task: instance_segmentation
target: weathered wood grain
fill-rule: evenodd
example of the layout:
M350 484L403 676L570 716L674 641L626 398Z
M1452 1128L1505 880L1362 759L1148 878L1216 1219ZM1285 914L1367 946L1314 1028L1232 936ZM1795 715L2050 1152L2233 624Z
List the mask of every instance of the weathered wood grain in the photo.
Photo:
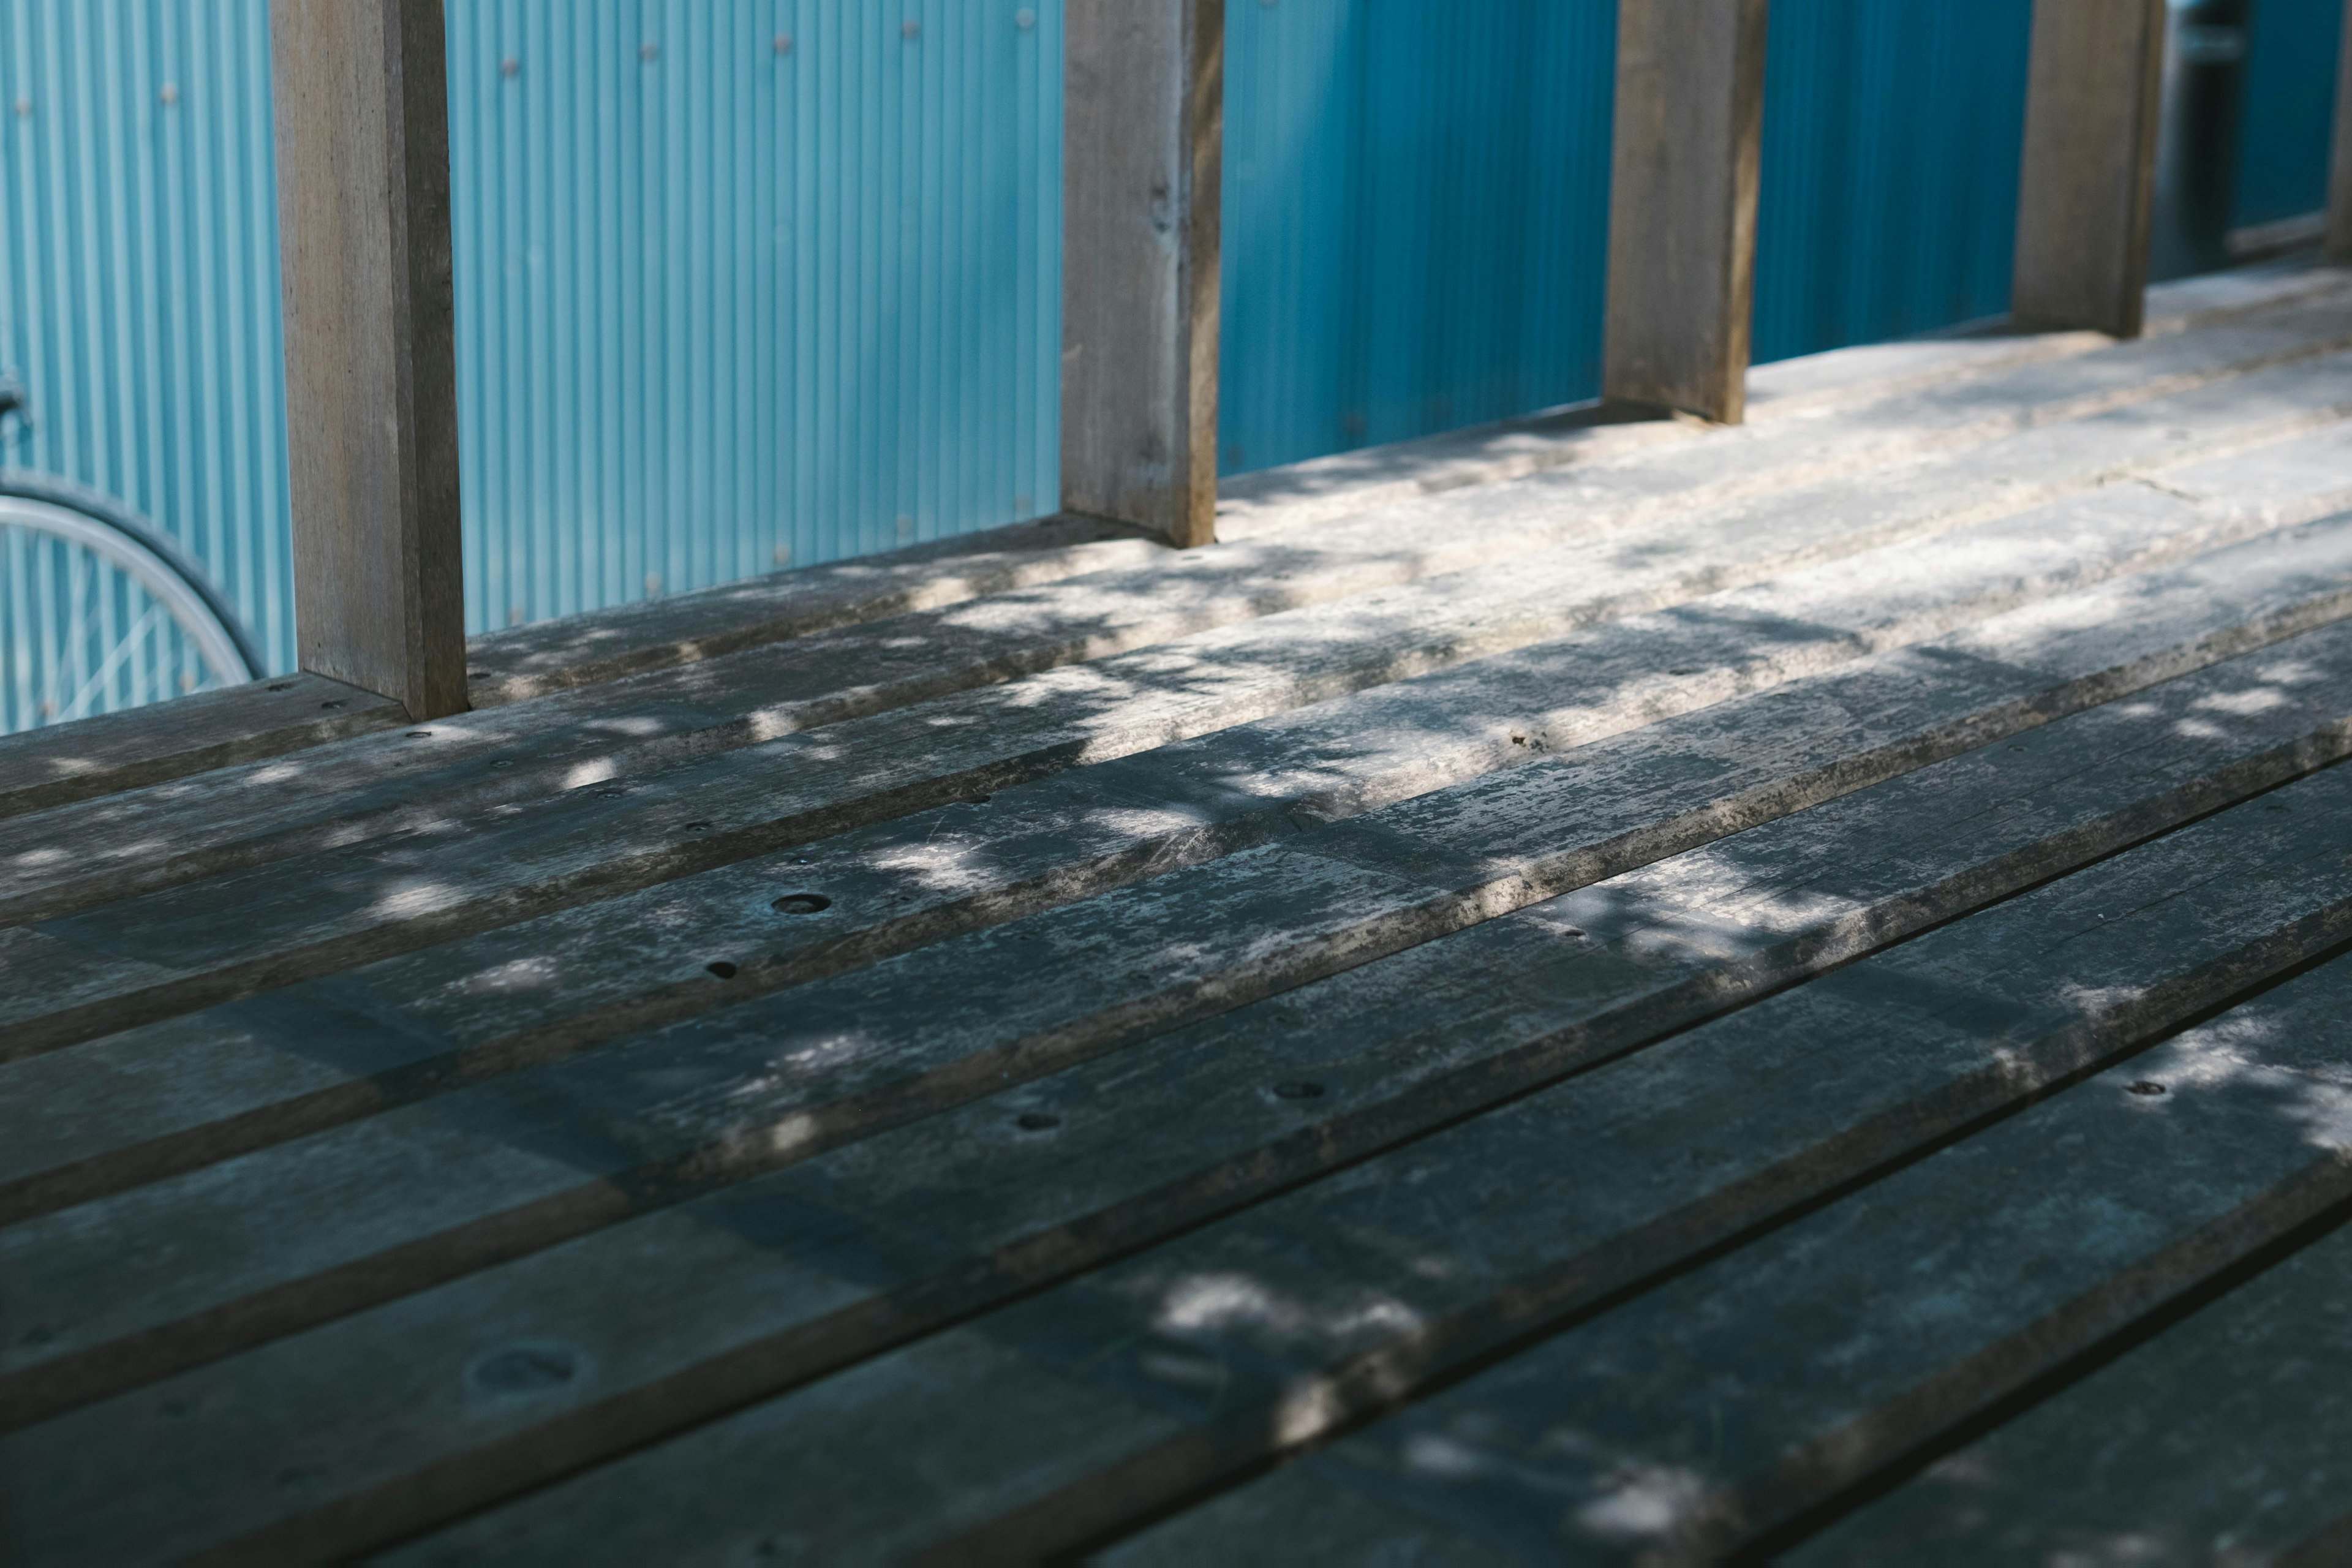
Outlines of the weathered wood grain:
M804 1531L812 1548L937 1560L1032 1559L1083 1544L1575 1317L1761 1224L1955 1133L2333 946L2352 931L2352 777L2333 769L1579 1078L546 1492L420 1544L404 1560L624 1554L658 1538L675 1556L740 1548L771 1529ZM2073 1157L2088 1215L2125 1181L2167 1172L2148 1219L2172 1212L2195 1246L2253 1232L2253 1244L2352 1192L2352 1165L2268 1094L2202 1097L2168 1057L2138 1065L2179 1080L2165 1125L2194 1133L2119 1155L2044 1138L1967 1140L1967 1174L1914 1226L1898 1201L1843 1205L1528 1353L1430 1402L1430 1420L1472 1398L1521 1432L1496 1387L1527 1390L1536 1404L1706 1441L1710 1394L1732 1421L1843 1408L1862 1375L1839 1376L1831 1347L1896 1362L1931 1335L1867 1331L1888 1321L2030 1340L2039 1312L2110 1283L2094 1332L2152 1304L2135 1223L2059 1258L2043 1288L1997 1301L1990 1276L2020 1250L1980 1244L2014 1193L2063 1206ZM1690 1465L1685 1445L1575 1444L1539 1426L1510 1448L1548 1524L1614 1460ZM1952 1231L1954 1256L1981 1262L1983 1310L1933 1311L1937 1278L1900 1239ZM935 1422L1015 1399L1047 1409L983 1445L957 1445ZM1819 1328L1823 1355L1738 1355L1738 1346ZM1857 1275L1926 1297L1912 1313L1890 1312ZM1913 1365L1932 1376L1971 1353L1947 1339ZM2013 1385L2018 1367L1979 1361L1984 1386ZM2207 1246L2172 1290L2231 1256ZM1563 1369L1579 1377L1581 1404L1558 1399ZM1845 1447L1852 1458L1887 1453L1871 1434ZM1843 1227L1868 1247L1811 1243ZM1802 1468L1778 1472L1794 1507ZM1731 1376L1776 1395L1732 1396ZM2268 1119L2268 1139L2237 1135Z
M2345 367L2326 358L2256 371L2228 394L2216 384L2095 416L2077 431L2037 427L1890 482L1879 466L1905 455L1863 432L1872 462L1863 471L1787 497L1780 516L1717 517L1695 507L1744 483L1810 470L1795 448L1758 472L1604 471L1579 482L1569 500L1536 493L1436 519L1426 505L1328 531L1329 537L1238 547L1159 569L1107 574L833 633L497 711L163 785L0 827L0 918L19 921L316 848L407 831L446 829L453 815L658 770L707 755L1080 661L1092 660L1318 603L1333 605L1324 620L1347 621L1346 597L1509 560L1513 592L1557 601L1535 574L1572 576L1592 616L1607 614L1612 583L1650 575L1706 540L1720 560L1726 529L1793 564L1841 519L1864 521L1848 546L2031 501L2279 432L2343 407ZM2297 316L2154 379L2190 385L2307 347L2314 319ZM1492 617L1492 595L1472 581L1425 584L1421 597L1444 601L1402 616L1421 647L1444 642L1447 615ZM1901 429L1933 447L1938 428L2012 429L2030 409L1986 421L1967 408L1907 406ZM908 754L940 721L929 711L870 742ZM2113 392L2076 378L2070 404L2102 407ZM1217 658L1248 658L1251 638L1201 645ZM1406 655L1381 645L1363 655L1375 671ZM1614 529L1611 561L1593 569L1593 541ZM1327 660L1347 646L1343 626L1318 648ZM1655 586L1635 605L1660 602L1676 590ZM1454 658L1492 646L1470 638Z
M1711 1562L1906 1453L2352 1194L2352 1129L2343 1114L2352 1055L2337 1025L2352 1000L2352 971L2337 962L1671 1285L1341 1444L1290 1472L1107 1555L1115 1563L1228 1559L1216 1543L1282 1512L1309 1539L1321 1511L1364 1489L1413 1520L1390 1550L1421 1533L1530 1562ZM1781 1562L2265 1562L2352 1500L2352 1477L2323 1435L2332 1410L2316 1385L2284 1390L2280 1374L2340 1361L2341 1316L2306 1290L2294 1332L2273 1321L2269 1346L2202 1343L2247 1381L2221 1388L2210 1360L2200 1383L2213 1411L2139 1382L2140 1407L2084 1401L2144 1352L1946 1464L1939 1531L1867 1532L1843 1530ZM2260 1279L2200 1316L2261 1323ZM2242 1459L2250 1405L2284 1417L2254 1441L2282 1463ZM1970 1458L2037 1455L2039 1474L1972 1467ZM2148 1432L2149 1403L2177 1409L2179 1425ZM2071 1406L2063 1447L2048 1440Z
M1071 765L1128 754L1497 647L1513 647L1696 587L1671 560L1637 560L1635 584L1601 584L1599 602L1501 568L1481 595L1466 577L1360 600L1332 613L1298 612L1284 644L1268 643L1270 621L1217 635L1180 659L1162 649L974 694L948 706L858 721L724 754L651 778L429 822L405 837L315 853L44 922L32 934L81 950L78 963L0 953L15 984L1 1005L14 1024L5 1049L18 1055L572 904L1020 782ZM1765 551L1767 563L1841 555L1855 545L1851 513L1799 511L1759 531L1748 517L1719 521L1724 542L1696 556L1705 577L1739 579L1723 559L1738 550ZM1951 522L1943 474L1923 471L1853 500L1867 539L1901 538ZM2172 445L2175 426L2119 410L2105 444L2112 456ZM2281 420L2315 417L2283 386ZM242 924L230 928L201 911L226 901ZM177 980L159 983L155 965L179 970Z
M1181 548L1213 542L1216 492L1220 222L1224 0L1082 0L1065 16L1065 59L1060 491L1066 509L1150 528Z
M2165 21L2164 0L2074 0L2034 7L2012 287L2012 318L2030 328L2088 328L2128 339L2141 331L2145 302Z
M2169 498L2126 489L2103 500L2096 518L2030 516L1979 536L1787 581L1654 622L1624 623L1608 631L1146 756L1106 774L1089 769L913 823L812 846L816 854L753 863L86 1045L0 1072L0 1215L17 1217L303 1133L469 1079L982 927L1578 745L1826 666L2182 544ZM2095 599L2089 616L2163 604L2162 596ZM779 917L779 887L833 906ZM2243 473L2214 464L2209 480L2240 494ZM2291 482L2296 466L2272 456L2260 471ZM2194 613L2181 633L2214 628Z
M273 0L270 31L289 406L298 411L288 447L298 638L303 668L394 699L417 721L464 710L467 702L459 529L458 450L444 24L440 0Z
M1168 556L1164 543L1104 520L1055 516L894 551L754 577L737 583L480 634L468 640L468 696L478 710L720 657L788 639L945 607L1086 574L1148 566Z
M2352 1381L2352 1231L2338 1230L2201 1309L2043 1404L1929 1466L1923 1473L1781 1557L1804 1568L1837 1563L2096 1561L2121 1556L2167 1568L2214 1561L2294 1563L2298 1545L2326 1542L2330 1527L2352 1519L2352 1404L2341 1393ZM2352 1063L2338 1061L2313 1080L2301 1109L2328 1134L2340 1126ZM2223 1026L2240 1030L2277 1019L2285 992L2273 1002L2242 1010ZM2311 1020L2313 1041L2343 1039L2340 1014Z
M2343 30L2339 49L2336 106L2330 153L2327 218L2325 244L2327 258L2339 265L2352 261L2352 25Z
M1294 813L1331 820L1902 640L1952 615L1971 614L2227 537L2231 513L2200 527L2178 501L2224 497L2247 518L2290 520L2299 508L2346 503L2347 434L2341 428L2168 473L2162 498L2128 488L1922 547L1697 603L1687 613L1491 659L1138 757L1130 766L1083 771L811 847L812 855L763 858L280 993L95 1042L38 1074L40 1094L4 1087L33 1079L0 1072L0 1215L13 1215L317 1127L425 1090L434 1083L695 1011L1234 849L1290 829ZM319 1060L307 1041L352 1031L399 1044L340 1064ZM771 904L785 881L833 901L826 911L781 921ZM9 1116L10 1104L79 1107L73 1116ZM720 986L707 966L735 968Z
M1954 636L1648 726L1611 745L1538 761L1131 887L688 1020L635 1040L513 1075L0 1232L0 1259L50 1336L0 1346L0 1393L24 1416L111 1391L685 1197L1390 953L2031 727L2283 636L2315 602L2299 595L2279 620L2242 558L2201 564L2023 610ZM2352 594L2337 568L2328 619Z
M405 722L405 710L387 698L315 675L298 674L0 737L0 817L45 809L298 750Z
M141 1550L177 1552L272 1531L268 1550L332 1554L410 1530L778 1389L1438 1126L1998 898L2342 754L2352 737L2352 627L2338 626L2074 717L1318 984L549 1253L184 1376L49 1427L42 1440L108 1458L85 1462L176 1479L155 1496ZM467 1394L467 1371L504 1342L560 1347L550 1396L487 1403ZM299 1450L319 1479L299 1500L265 1483L283 1454ZM268 1397L295 1381L332 1394L331 1417ZM1315 1095L1269 1093L1283 1082L1315 1083Z
M1765 0L1619 0L1610 228L1601 380L1604 397L1687 411L1728 425L1743 418L1752 313L1756 209L1759 177L1767 7Z

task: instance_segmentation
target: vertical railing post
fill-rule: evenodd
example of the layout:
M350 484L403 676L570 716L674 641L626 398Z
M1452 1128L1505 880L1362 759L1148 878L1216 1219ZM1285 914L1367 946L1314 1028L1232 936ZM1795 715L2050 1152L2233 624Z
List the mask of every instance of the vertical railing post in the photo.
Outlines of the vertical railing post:
M2326 255L2336 265L2352 265L2352 0L2347 0L2340 41L2326 235Z
M1611 399L1687 411L1725 424L1742 419L1750 343L1767 12L1767 0L1620 0L1602 391Z
M1066 42L1061 500L1064 510L1142 525L1183 546L1213 542L1215 508L1223 0L1067 0Z
M2019 325L2037 329L2091 329L2127 339L2141 331L2147 268L2165 26L2165 0L2038 0L2034 6L2011 313Z
M446 89L442 0L272 0L271 21L298 641L303 668L398 700L419 720L466 708L450 237Z

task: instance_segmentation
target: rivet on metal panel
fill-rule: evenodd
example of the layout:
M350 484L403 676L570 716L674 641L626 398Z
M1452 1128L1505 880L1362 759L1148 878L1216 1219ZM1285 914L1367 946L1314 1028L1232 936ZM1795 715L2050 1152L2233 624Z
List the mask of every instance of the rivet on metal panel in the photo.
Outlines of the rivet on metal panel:
M901 23L901 34L904 38L913 39L919 37L920 29L920 23L911 18Z
M1017 28L1027 30L1034 26L1036 17L1034 10L1025 7L1015 11L1014 21Z
M29 117L33 110L33 102L29 98L20 97L15 100L13 107L16 115L20 117Z
M639 44L638 53L641 60L651 62L657 58L659 52L659 46L654 42L649 41Z
M165 81L159 89L159 100L166 106L175 105L178 100L179 93L175 84Z
M662 579L658 574L648 574L644 580L645 592L648 595L657 595L661 592Z
M775 566L782 567L788 565L792 558L793 552L790 544L779 544L773 548L772 556Z
M501 75L510 79L519 76L521 65L518 58L509 56L501 59L499 68Z
M774 37L772 43L773 52L779 55L789 53L793 47L793 40L790 35L779 34Z
M914 531L914 521L909 515L900 514L896 521L896 530L898 540L903 542L912 539Z

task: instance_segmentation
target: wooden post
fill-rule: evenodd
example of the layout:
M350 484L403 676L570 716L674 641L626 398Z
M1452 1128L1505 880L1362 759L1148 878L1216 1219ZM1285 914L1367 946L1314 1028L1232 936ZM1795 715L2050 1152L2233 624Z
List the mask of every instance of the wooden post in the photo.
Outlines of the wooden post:
M2327 259L2337 265L2352 265L2352 0L2347 0L2339 53L2326 246Z
M285 327L297 624L302 668L399 700L417 720L466 709L445 57L442 0L272 0L271 27Z
M1741 420L1750 346L1767 10L1767 0L1620 0L1602 391L1608 398L1688 411L1726 424Z
M1061 489L1064 510L1143 525L1182 547L1213 542L1215 508L1223 0L1069 0L1066 15L1063 338Z
M2021 326L2036 329L2091 329L2128 339L2141 331L2147 268L2165 27L2165 0L2037 0L2034 11L2012 290L2011 317Z

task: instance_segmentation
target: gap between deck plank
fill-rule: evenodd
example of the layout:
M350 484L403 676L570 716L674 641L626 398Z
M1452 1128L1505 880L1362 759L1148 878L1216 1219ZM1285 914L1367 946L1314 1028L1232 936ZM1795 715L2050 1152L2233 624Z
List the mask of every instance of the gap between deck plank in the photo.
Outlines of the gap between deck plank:
M2352 1520L2352 1226L2289 1258L2047 1401L2017 1416L1780 1557L1792 1568L1900 1563L1924 1568L1960 1568L1992 1561L2130 1560L2162 1564L2204 1563L2225 1552L2244 1563L2340 1564ZM2224 1052L2240 1031L2258 1031L2245 1057L2256 1062L2269 1053L2291 998L2283 990L2202 1031ZM2299 1109L2323 1137L2339 1136L2352 1060L2315 1075ZM2342 998L2336 1016L2310 1020L2314 1038L2341 1040L2352 997Z

